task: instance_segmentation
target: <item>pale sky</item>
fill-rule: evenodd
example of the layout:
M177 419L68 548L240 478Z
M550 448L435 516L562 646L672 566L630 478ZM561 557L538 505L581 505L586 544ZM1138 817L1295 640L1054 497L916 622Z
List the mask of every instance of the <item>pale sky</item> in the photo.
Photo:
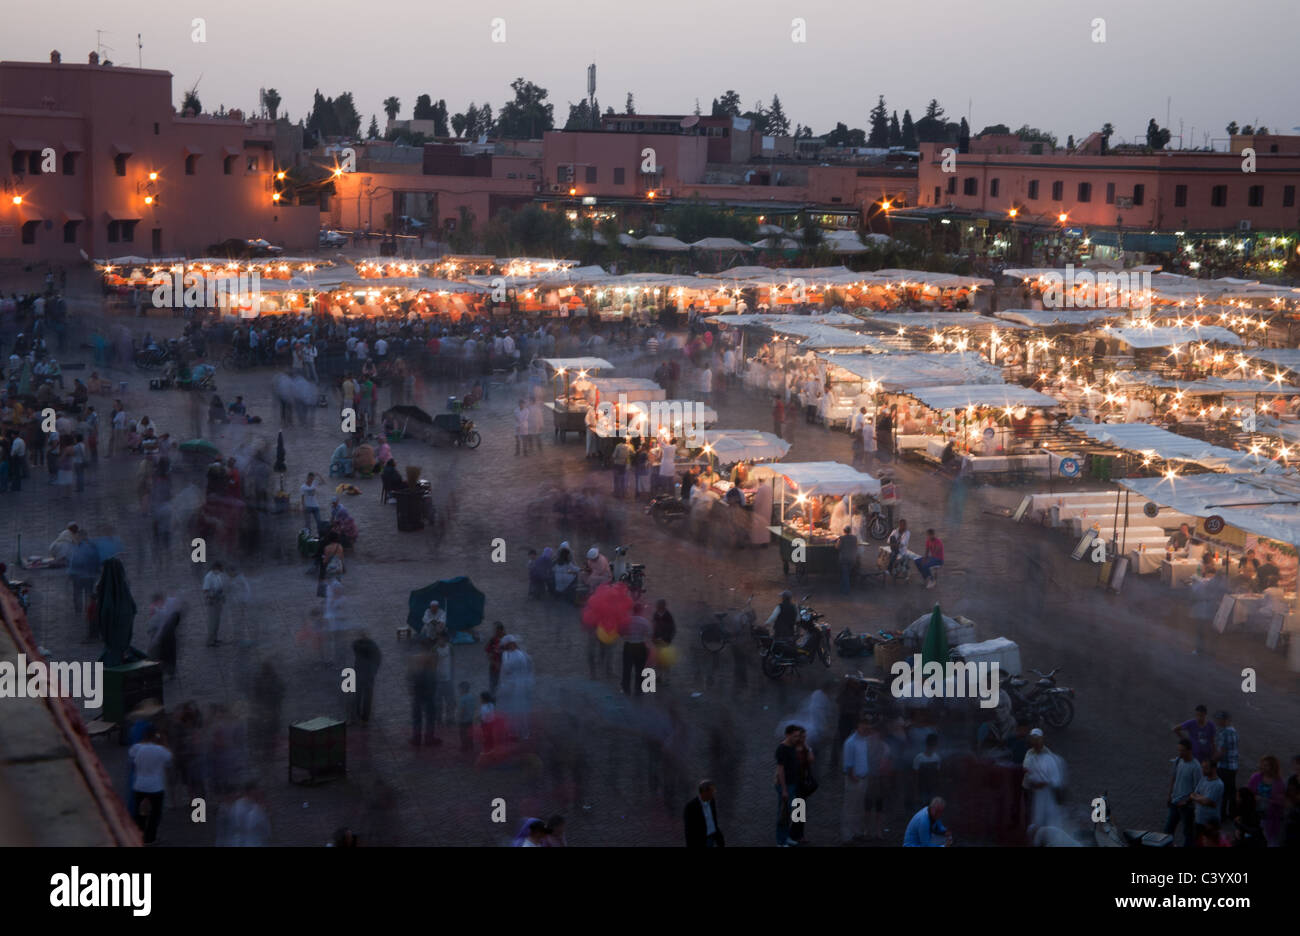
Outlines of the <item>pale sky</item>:
M137 61L136 34L143 33L143 65L173 72L173 104L196 81L203 106L255 110L259 87L276 87L291 118L306 116L316 87L328 96L352 90L365 127L389 94L400 98L405 119L420 92L446 99L453 114L471 100L498 108L510 96L509 82L520 75L549 89L558 126L585 92L586 65L597 63L599 104L622 111L629 90L640 113L687 113L733 87L748 107L777 93L788 117L824 134L838 120L863 129L878 93L901 115L906 107L919 119L929 98L937 98L953 120L970 113L973 133L992 123L1026 124L1078 139L1110 120L1119 141L1144 135L1148 117L1170 125L1176 147L1181 123L1187 146L1203 144L1206 132L1220 139L1230 119L1287 132L1300 125L1295 41L1300 32L1300 0L813 0L627 0L550 3L522 0L451 3L403 0L286 2L282 0L53 0L7 6L0 40L0 59L44 61L55 47L68 62L84 62L101 28L110 59L132 67ZM192 19L205 19L206 43L192 43ZM505 43L492 42L492 20L505 20ZM795 17L805 22L806 43L792 42ZM1094 20L1104 18L1105 42L1093 42Z

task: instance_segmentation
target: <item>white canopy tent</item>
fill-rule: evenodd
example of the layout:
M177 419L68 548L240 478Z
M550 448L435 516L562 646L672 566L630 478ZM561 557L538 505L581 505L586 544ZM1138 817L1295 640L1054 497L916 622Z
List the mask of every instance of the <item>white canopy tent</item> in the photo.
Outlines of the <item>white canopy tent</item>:
M635 400L628 403L628 424L642 432L641 420L645 420L647 424L644 428L646 434L659 432L661 428L676 432L685 427L691 427L697 435L703 427L710 426L717 422L718 416L716 411L702 402L682 399L665 400Z
M1262 394L1276 396L1300 395L1300 387L1273 381L1250 379L1232 379L1220 377L1208 377L1193 381L1184 381L1149 372L1134 371L1128 372L1115 372L1118 385L1133 384L1168 389L1190 396L1210 396L1224 394Z
M1294 479L1266 478L1236 474L1209 474L1173 478L1119 479L1119 484L1160 505L1193 516L1204 518L1219 516L1227 524L1250 533L1294 546L1300 542L1300 483Z
M830 495L834 496L855 495L880 496L881 482L870 475L837 462L806 462L758 465L750 473L755 480L783 479L786 487L800 495L809 496Z
M790 443L772 433L749 429L711 429L694 433L691 442L692 446L706 447L721 465L742 461L774 461L784 457L790 449Z
M994 313L996 318L1030 327L1045 328L1061 326L1081 326L1108 319L1125 315L1126 311L1111 309L1061 309L1049 310L1009 309Z
M970 330L1001 328L1008 331L1020 329L1026 326L971 312L952 312L905 311L901 312L873 312L863 317L865 323L894 329L899 328L922 328L930 330L936 330L948 328L964 328Z
M909 352L870 355L858 354L836 354L820 352L816 355L827 364L842 368L860 379L887 391L899 391L917 387L952 385L955 379L967 384L1003 384L1002 370L973 353Z
M1218 343L1240 347L1243 343L1239 336L1225 328L1217 326L1182 327L1170 326L1129 326L1118 328L1108 328L1096 333L1099 337L1114 338L1135 349L1165 348L1180 347L1188 343Z
M718 251L735 251L752 252L754 248L750 245L730 237L706 237L689 245L692 249Z
M1153 456L1165 461L1192 463L1216 472L1282 474L1290 471L1286 467L1266 457L1225 448L1142 423L1098 424L1076 418L1069 423L1070 428L1081 432L1102 443L1139 454Z
M862 319L849 314L831 312L829 313L809 315L756 313L742 314L720 314L710 316L705 319L708 323L736 326L762 326L781 333L798 335L811 328L826 326L839 327L857 326L862 324Z
M672 252L683 252L689 250L690 246L675 237L656 235L650 235L637 240L629 246L636 248Z
M941 412L947 410L982 406L1008 408L1028 407L1033 408L1049 408L1059 405L1055 398L1017 384L988 384L984 385L956 385L909 388L906 393L933 410Z
M1278 348L1268 348L1243 352L1247 358L1265 362L1286 371L1300 372L1300 349Z
M574 389L583 392L593 390L597 396L596 402L613 402L621 397L628 402L637 402L662 401L666 399L666 390L654 381L646 378L588 378L579 379L574 385Z
M577 374L585 371L589 373L593 371L614 369L614 365L603 359L595 357L572 357L570 358L545 358L537 359L555 374L570 373Z

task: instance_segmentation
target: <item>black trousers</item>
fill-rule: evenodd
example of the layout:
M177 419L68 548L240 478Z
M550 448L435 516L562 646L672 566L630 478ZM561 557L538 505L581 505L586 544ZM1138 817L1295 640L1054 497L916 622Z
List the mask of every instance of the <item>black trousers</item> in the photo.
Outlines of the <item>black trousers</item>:
M143 833L143 841L147 844L153 843L156 839L164 802L164 792L148 793L135 791L136 812L134 818Z
M1218 775L1224 786L1221 807L1221 817L1226 820L1235 816L1235 802L1237 786L1237 769L1218 769Z
M646 643L637 643L625 642L623 649L621 684L624 694L634 695L640 692L640 686L641 674L648 659L648 649Z

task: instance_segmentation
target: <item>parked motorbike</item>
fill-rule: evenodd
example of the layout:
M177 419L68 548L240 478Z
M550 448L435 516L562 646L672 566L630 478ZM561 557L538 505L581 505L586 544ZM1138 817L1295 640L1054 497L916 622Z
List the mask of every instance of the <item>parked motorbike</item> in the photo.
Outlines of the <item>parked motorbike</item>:
M662 494L652 497L645 509L646 514L651 516L659 526L667 526L686 519L689 515L689 506L674 494Z
M797 625L806 632L804 637L797 637L792 641L773 639L769 650L762 658L762 670L770 678L777 679L792 672L799 666L806 665L819 658L826 668L831 666L830 653L831 638L828 625L823 622L824 615L807 605L808 596L804 596L800 603L797 614Z
M645 592L645 564L627 562L626 557L629 547L619 545L614 548L615 559L613 566L613 572L615 581L626 583L633 596L639 596Z
M1011 700L1013 717L1026 719L1033 724L1044 723L1053 729L1064 729L1071 723L1074 716L1073 689L1057 686L1055 676L1059 671L1059 667L1047 673L1031 670L1038 678L1034 686L1025 691L1028 681L1016 675L1007 675L1002 682L1001 691L1006 692Z
M743 608L716 612L700 627L700 636L702 647L713 653L718 653L730 642L734 642L747 633L752 635L757 616L752 607L753 595L751 594Z
M1081 831L1079 839L1085 845L1095 845L1099 847L1172 847L1175 838L1167 833L1139 830L1121 829L1113 821L1107 794L1103 793L1101 797L1102 803L1102 813L1106 818L1101 821L1094 821L1090 827Z

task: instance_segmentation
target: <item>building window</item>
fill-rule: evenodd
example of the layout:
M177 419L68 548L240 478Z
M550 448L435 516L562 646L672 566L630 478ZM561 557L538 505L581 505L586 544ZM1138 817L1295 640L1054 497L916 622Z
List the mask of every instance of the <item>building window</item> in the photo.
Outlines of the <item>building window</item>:
M13 153L11 161L11 170L13 174L20 175L24 173L26 168L26 157L23 151L17 151Z
M968 177L963 180L963 194L969 196L974 196L978 194L978 180L974 177Z
M956 188L957 180L955 176L951 176L947 181L947 185L946 190L947 194L952 195L956 193Z
M114 160L115 172L117 176L126 176L127 164L130 154L123 153L115 155Z
M76 173L76 158L78 154L74 152L65 152L62 161L62 174L66 176L74 176Z
M34 245L36 242L36 234L38 226L42 222L33 220L25 222L22 226L21 231L21 242L25 245Z
M137 221L110 221L108 227L108 240L111 244L120 242L127 243L133 242L134 236L134 227Z
M256 155L250 155L247 158L246 168L247 166L247 172L254 173L258 172L259 160Z
M117 243L119 239L119 230L116 221L109 221L107 229L107 239L109 243Z
M1295 205L1296 185L1286 185L1283 189L1283 197L1282 201L1283 207L1292 207Z
M223 159L223 172L225 175L229 175L233 174L233 167L236 157L232 156L228 156Z
M1059 201L1063 200L1064 182L1059 180L1052 183L1052 193L1051 198L1055 201Z
M1133 191L1133 205L1138 206L1144 204L1144 198L1145 186L1142 184L1135 184Z
M41 151L31 151L28 156L28 168L29 174L36 175L40 174L42 170L41 165Z
M990 180L989 187L989 196L996 199L999 195L1000 185L1000 181L997 177Z
M1264 203L1264 185L1254 185L1249 187L1248 192L1248 207L1262 207Z
M1175 207L1184 207L1187 203L1187 185L1183 184L1175 185L1174 202Z
M158 122L154 122L153 127L153 131L155 136L160 135L160 125Z
M938 205L941 200L942 192L941 186L934 186L934 193L933 204Z
M585 182L588 184L595 184L597 181L597 167L593 166L587 166L585 169Z
M1091 183L1085 182L1080 182L1077 187L1077 201L1082 202L1090 202L1091 198Z
M1030 200L1039 200L1039 180L1029 180L1027 196Z
M613 182L616 186L625 184L625 169L622 167L616 167L613 171Z
M1214 185L1211 190L1211 206L1216 207L1222 207L1226 206L1227 198L1227 185Z
M77 241L77 227L80 222L73 220L68 220L63 227L63 242L66 244L75 244Z
M196 175L197 160L199 156L191 154L186 157L185 164L185 175Z
M567 167L560 165L556 169L556 183L561 184L567 182Z
M1107 183L1105 199L1106 204L1115 204L1116 190L1115 183L1111 182Z

